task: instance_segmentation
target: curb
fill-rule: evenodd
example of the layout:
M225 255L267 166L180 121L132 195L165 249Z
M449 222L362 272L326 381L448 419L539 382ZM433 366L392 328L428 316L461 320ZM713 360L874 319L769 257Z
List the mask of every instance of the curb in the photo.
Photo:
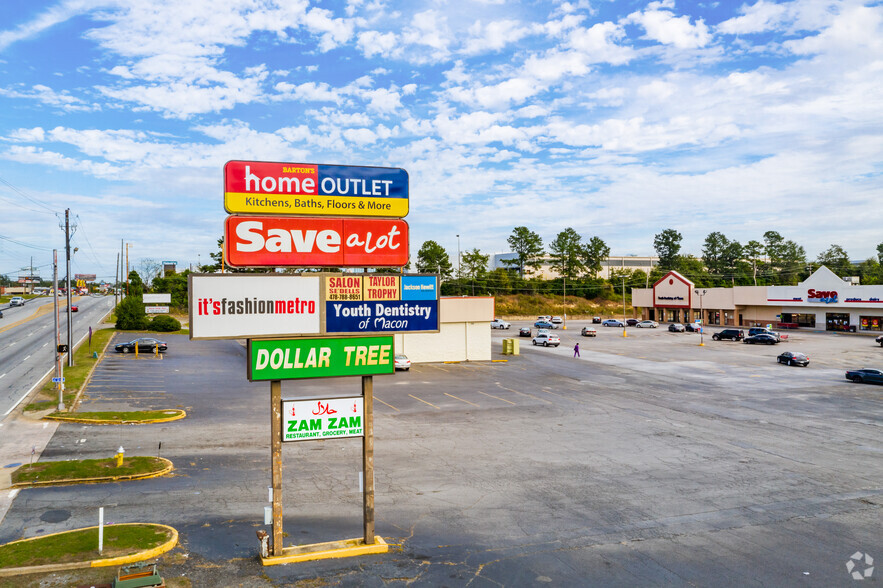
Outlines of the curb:
M90 478L67 479L47 481L24 482L12 484L11 488L25 489L29 488L53 486L60 486L82 484L91 484L126 481L141 480L164 476L174 469L173 463L169 460L165 458L159 457L159 459L166 463L165 467L161 470L144 474L136 474L121 476L110 476Z
M168 411L174 411L179 414L166 418L160 419L138 420L109 420L97 419L79 418L75 416L69 417L62 415L46 415L42 420L51 420L59 422L66 422L101 425L134 425L164 423L184 419L187 415L186 411L179 409L168 409ZM69 413L74 415L77 413Z
M41 573L97 567L106 567L134 563L154 558L173 549L177 544L179 535L177 530L170 526L156 523L121 523L112 526L147 525L164 528L171 532L171 538L165 543L152 549L142 551L138 553L126 556L60 564L52 564L13 568L0 568L0 577L7 577L25 574ZM37 540L45 537L67 533L72 531L64 531L62 532L10 542L4 545ZM73 530L78 531L98 528L96 526Z

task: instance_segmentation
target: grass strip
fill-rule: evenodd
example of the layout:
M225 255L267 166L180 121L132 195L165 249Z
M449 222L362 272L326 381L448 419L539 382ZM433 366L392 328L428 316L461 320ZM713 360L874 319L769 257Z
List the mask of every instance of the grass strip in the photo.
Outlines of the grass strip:
M70 408L79 390L83 386L86 377L94 365L100 359L92 357L92 351L101 351L107 342L113 335L115 331L111 329L96 329L93 333L91 347L87 340L74 352L74 367L67 367L66 360L63 370L65 388L63 397L65 406ZM32 402L24 407L24 411L39 411L56 407L58 402L58 392L55 383L50 381L45 384Z
M65 532L31 540L0 545L0 568L7 568L87 561L104 558L132 555L158 546L171 539L170 529L148 524L127 525L105 525L104 530L104 548L102 553L98 554L98 528L92 528Z
M91 412L86 412L62 413L56 412L50 414L43 418L61 421L69 420L74 421L86 420L107 422L109 424L134 423L155 421L170 420L181 416L185 412L179 409L165 409L167 410L101 412L97 411Z
M12 484L68 480L79 480L96 478L144 475L161 471L166 467L166 462L157 457L147 456L124 457L122 466L117 467L115 458L39 462L34 464L24 465L17 469L12 475Z

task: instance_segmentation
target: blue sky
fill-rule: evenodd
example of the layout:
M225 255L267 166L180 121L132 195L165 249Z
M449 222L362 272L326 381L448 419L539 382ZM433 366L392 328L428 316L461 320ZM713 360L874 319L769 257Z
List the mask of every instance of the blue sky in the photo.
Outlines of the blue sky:
M64 247L57 213L69 207L76 219L74 271L112 278L120 239L131 243L130 266L145 258L193 263L205 260L223 231L222 164L231 159L403 167L410 173L412 260L424 240L438 240L455 259L458 233L462 250L504 251L513 226L526 225L549 242L565 227L606 240L614 254L652 255L654 235L670 227L683 233L685 251L699 255L705 235L716 230L743 243L773 229L804 246L810 258L837 242L855 259L869 258L883 239L883 5L879 2L808 0L789 2L449 1L157 0L4 0L0 34L0 272L14 275L31 260L48 276L52 249Z

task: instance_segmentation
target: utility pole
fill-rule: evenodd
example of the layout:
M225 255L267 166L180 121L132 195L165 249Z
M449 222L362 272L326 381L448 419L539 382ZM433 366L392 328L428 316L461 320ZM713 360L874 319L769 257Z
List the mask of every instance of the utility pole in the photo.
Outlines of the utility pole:
M126 295L129 296L129 259L128 255L130 244L127 243L126 246Z
M63 396L64 389L63 374L63 364L61 360L61 354L58 353L58 346L60 342L60 326L58 300L57 250L53 249L53 287L54 309L54 324L55 368L55 375L58 379L56 385L59 397L58 407L58 411L64 411Z
M70 230L70 209L65 209L65 237L66 259L66 280L67 320L68 367L74 366L73 354L72 335L72 313L71 309L72 299L70 286L71 270Z
M120 280L119 281L120 267L120 255L118 252L116 261L115 272L116 272L115 276L114 291L115 301L115 305L119 305L118 294L118 287Z
M623 321L622 319L623 327L623 337L627 337L626 327L625 308L625 277L623 274L622 279L622 286L623 308Z

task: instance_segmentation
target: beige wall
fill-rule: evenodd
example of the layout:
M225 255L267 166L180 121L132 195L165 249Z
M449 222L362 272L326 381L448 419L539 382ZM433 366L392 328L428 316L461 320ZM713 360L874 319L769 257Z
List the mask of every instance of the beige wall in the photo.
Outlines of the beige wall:
M653 307L653 292L652 288L634 288L631 290L632 296L632 305L636 307L647 308Z
M493 297L452 297L440 299L440 315L441 321L439 333L398 334L394 336L395 352L406 354L413 363L422 363L452 361L487 361L491 359L491 332L490 323L493 319L494 301Z

